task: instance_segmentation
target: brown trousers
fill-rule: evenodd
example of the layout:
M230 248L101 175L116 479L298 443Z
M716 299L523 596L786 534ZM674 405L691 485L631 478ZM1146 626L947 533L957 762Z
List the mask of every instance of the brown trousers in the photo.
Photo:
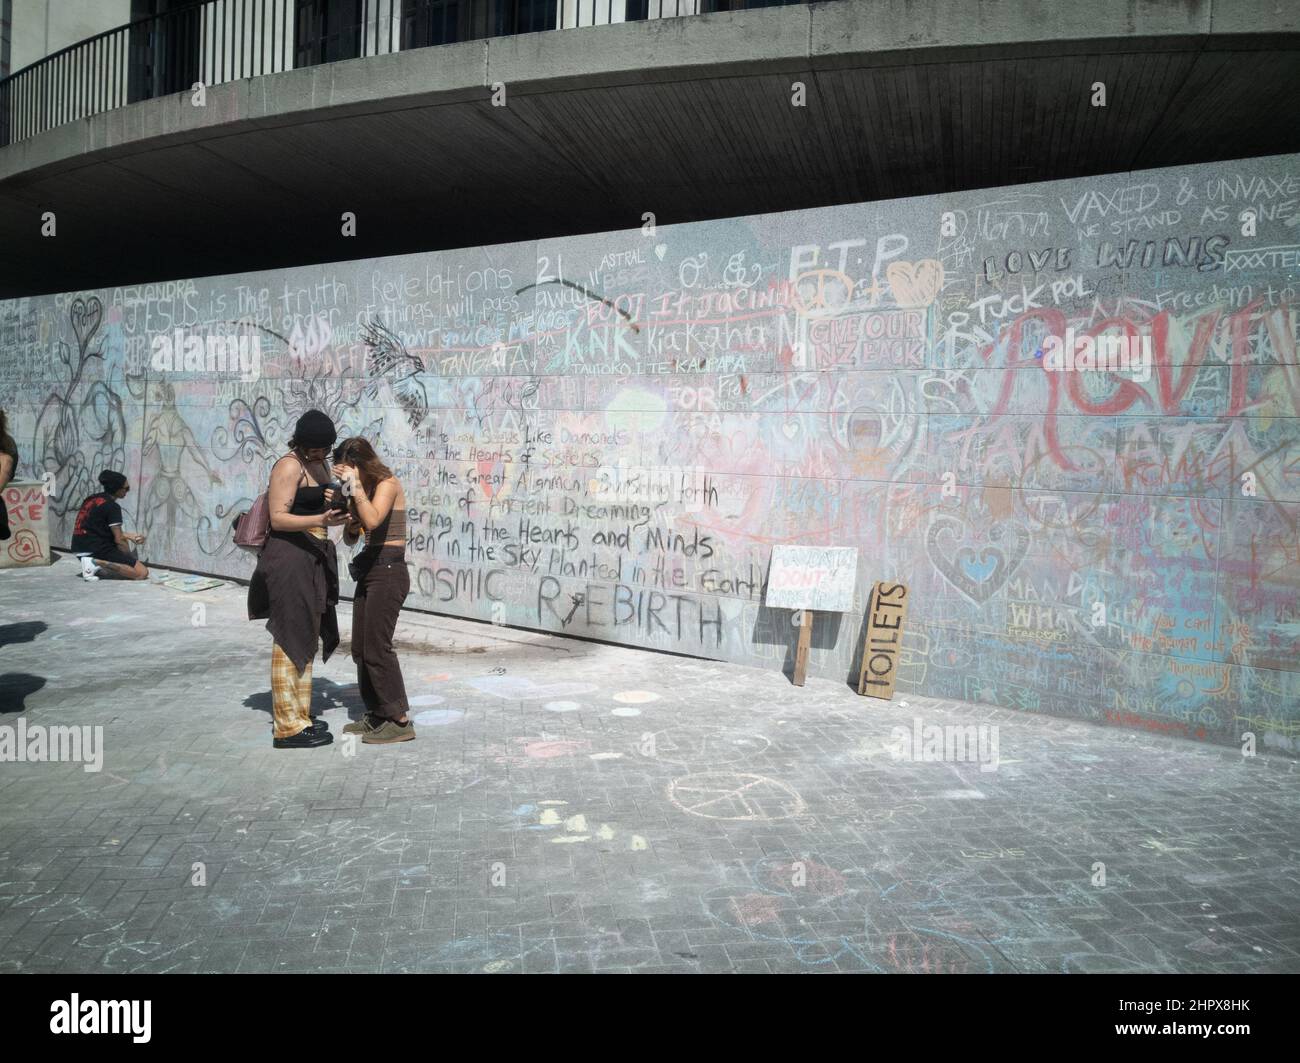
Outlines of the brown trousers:
M400 665L392 644L396 625L402 604L410 589L409 574L401 547L382 549L377 555L365 552L356 559L358 577L353 606L351 653L357 665L360 691L366 709L377 716L396 720L407 712L409 707Z

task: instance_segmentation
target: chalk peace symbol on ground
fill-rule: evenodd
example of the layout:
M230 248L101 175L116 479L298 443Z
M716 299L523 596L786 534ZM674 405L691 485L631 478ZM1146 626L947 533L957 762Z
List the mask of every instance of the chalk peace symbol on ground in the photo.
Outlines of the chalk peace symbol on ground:
M690 775L671 781L667 789L667 796L674 806L689 814L712 819L750 821L777 820L799 815L806 810L806 805L798 793L785 783L753 773L716 772Z

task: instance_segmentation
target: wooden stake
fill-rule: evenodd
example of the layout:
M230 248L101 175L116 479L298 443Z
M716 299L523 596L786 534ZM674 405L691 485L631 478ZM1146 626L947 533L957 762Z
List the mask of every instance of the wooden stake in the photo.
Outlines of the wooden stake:
M813 610L805 609L801 611L802 617L794 667L793 686L804 686L810 649Z

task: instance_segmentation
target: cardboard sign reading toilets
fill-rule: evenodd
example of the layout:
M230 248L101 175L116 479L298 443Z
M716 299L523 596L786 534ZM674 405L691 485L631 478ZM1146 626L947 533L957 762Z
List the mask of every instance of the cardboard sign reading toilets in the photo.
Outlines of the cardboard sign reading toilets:
M903 626L907 613L909 598L907 586L901 583L886 583L882 581L875 584L868 610L868 622L864 644L858 692L863 695L889 700L893 695L901 649Z

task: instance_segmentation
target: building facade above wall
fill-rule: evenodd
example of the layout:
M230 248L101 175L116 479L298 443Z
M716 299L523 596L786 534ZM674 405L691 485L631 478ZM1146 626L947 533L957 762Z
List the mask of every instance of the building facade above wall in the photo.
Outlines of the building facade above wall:
M381 55L214 85L199 108L185 92L95 115L0 150L0 240L9 252L0 263L0 296L608 230L639 223L647 212L668 223L1300 150L1300 127L1280 117L1297 112L1297 8L1253 1L1156 4L1130 19L1127 0L1052 7L1050 17L1012 17L1026 5L998 0L949 17L905 0L840 1L523 35ZM1115 38L1088 39L1100 24L1129 27ZM345 212L356 217L355 236L342 235ZM57 225L57 237L41 235L48 213Z

